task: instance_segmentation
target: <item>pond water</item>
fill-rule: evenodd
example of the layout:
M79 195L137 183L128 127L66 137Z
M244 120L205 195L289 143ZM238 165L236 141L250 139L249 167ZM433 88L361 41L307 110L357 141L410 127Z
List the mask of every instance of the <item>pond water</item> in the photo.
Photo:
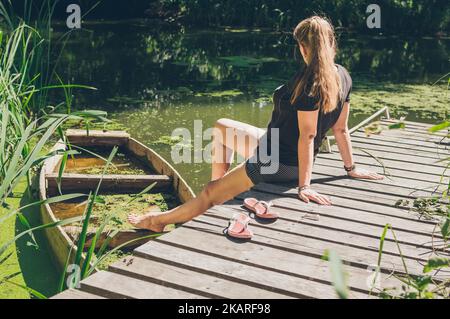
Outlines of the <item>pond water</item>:
M194 135L194 120L202 120L203 129L211 127L218 118L225 117L235 119L265 128L271 112L271 95L274 89L289 79L300 65L294 56L295 43L289 33L273 32L258 30L225 29L215 30L192 30L148 25L140 21L124 23L103 22L84 24L82 29L73 33L65 44L65 50L59 62L59 73L73 83L95 86L97 91L79 90L74 91L74 107L107 110L110 118L125 126L132 135L159 152L170 161L171 146L165 142L175 128L182 127L188 128ZM366 37L338 32L339 38L339 51L337 62L347 67L353 77L352 114L350 124L353 125L383 106L388 105L395 116L406 116L410 120L433 122L449 115L449 104L445 83L430 85L450 70L449 55L450 39L423 38L419 39L376 36ZM175 166L196 192L210 177L210 168L208 164L176 164ZM55 29L55 38L67 31L60 27Z

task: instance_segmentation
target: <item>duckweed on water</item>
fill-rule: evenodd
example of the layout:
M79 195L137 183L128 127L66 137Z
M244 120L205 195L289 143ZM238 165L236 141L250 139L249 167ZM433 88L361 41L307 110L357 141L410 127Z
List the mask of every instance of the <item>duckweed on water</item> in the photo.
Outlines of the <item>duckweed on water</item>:
M98 269L101 270L108 270L109 265L110 265L124 258L132 255L132 253L130 252L126 252L118 250L111 253L102 260L97 266Z
M247 68L254 67L260 65L264 63L274 62L278 62L280 60L279 59L272 57L262 57L240 56L228 56L226 57L222 57L219 59L224 60L225 60L227 64L237 67L243 68Z
M428 119L444 118L450 115L450 109L449 96L446 85L408 84L378 83L360 82L354 80L353 88L354 88L351 98L351 104L354 112L368 113L372 113L384 106L388 106L391 112L397 116L408 116L408 114L413 113L418 117Z
M164 136L160 136L156 141L151 142L151 144L156 145L166 145L170 146L181 145L184 147L192 147L191 143L186 141L180 136L174 136L162 135Z
M210 97L217 98L234 97L239 96L244 94L242 91L238 90L225 90L223 91L203 92L194 94L197 97Z
M158 193L153 194L144 194L135 199L134 199L133 195L103 195L99 196L99 200L104 203L95 203L92 215L92 221L90 227L92 232L96 231L97 227L103 223L106 219L110 219L105 228L105 232L112 230L119 230L121 231L135 229L132 225L127 222L127 216L131 213L139 215L142 215L149 211L159 211L163 212L176 205L176 199L173 195Z

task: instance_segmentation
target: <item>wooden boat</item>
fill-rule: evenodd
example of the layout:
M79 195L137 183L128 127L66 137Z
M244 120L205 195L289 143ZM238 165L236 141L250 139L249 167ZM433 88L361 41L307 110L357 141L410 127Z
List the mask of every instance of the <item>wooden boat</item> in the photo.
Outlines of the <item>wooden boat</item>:
M123 131L67 130L66 138L73 149L80 150L81 154L67 160L63 174L59 177L59 172L63 156L57 155L47 159L44 163L40 172L39 185L40 200L44 200L60 194L80 193L87 194L95 189L101 180L100 194L107 196L114 196L118 194L137 194L156 181L155 187L148 192L163 197L167 195L178 204L183 203L195 197L193 191L175 169L155 151L133 138L127 133ZM62 270L69 254L74 255L76 251L75 240L81 228L75 225L46 228L46 234L56 262ZM86 203L86 198L74 201L41 205L41 215L43 223L49 223L83 214ZM150 234L149 231L133 229L130 224L130 229L122 230L109 242L109 246L114 247L134 239ZM108 155L114 146L118 146L122 156L112 162L113 171L106 174L102 177L102 171L106 161L95 154L102 152ZM65 150L67 145L60 139L53 147L51 151ZM154 205L154 210L159 211L158 207ZM106 233L101 236L106 239ZM135 244L142 244L138 240ZM123 208L127 210L128 204ZM88 239L86 246L90 244Z

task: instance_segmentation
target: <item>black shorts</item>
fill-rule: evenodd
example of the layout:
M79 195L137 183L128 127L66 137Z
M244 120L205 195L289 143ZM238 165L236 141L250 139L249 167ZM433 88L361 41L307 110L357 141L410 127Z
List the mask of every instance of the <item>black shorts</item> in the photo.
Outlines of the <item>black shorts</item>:
M276 172L267 173L262 170L263 167L267 167L271 164L267 163L263 163L258 159L257 152L253 156L246 160L245 164L245 168L247 175L250 179L255 185L262 182L271 183L281 183L298 181L299 173L298 166L291 166L280 163L278 164L278 168Z

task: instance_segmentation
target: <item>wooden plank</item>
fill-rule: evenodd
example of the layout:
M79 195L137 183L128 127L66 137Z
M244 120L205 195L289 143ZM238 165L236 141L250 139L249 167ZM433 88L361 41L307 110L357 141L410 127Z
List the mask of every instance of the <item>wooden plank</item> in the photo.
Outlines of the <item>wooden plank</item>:
M325 174L314 172L312 175L313 180L312 183L317 183L329 185L334 185L347 188L348 189L359 189L363 190L370 191L377 194L395 195L397 199L402 198L408 198L412 199L418 197L428 196L432 195L432 190L426 189L419 189L417 190L405 188L401 188L384 183L361 179L353 179L346 176L338 176Z
M442 167L423 165L416 163L405 162L395 158L389 159L389 157L383 154L380 159L383 164L387 170L393 168L398 170L402 170L406 172L417 172L417 171L429 174L440 176L444 173L444 168ZM366 164L378 167L383 167L376 159L369 155L359 150L353 150L354 160L356 164ZM334 152L333 153L323 154L318 155L324 158L341 160L340 154Z
M382 134L401 136L399 135L405 136L405 138L419 140L423 140L435 142L439 142L443 140L444 139L446 139L447 135L442 133L436 133L432 134L428 132L425 129L423 132L419 131L415 131L407 128L403 129L388 129L388 125L382 124L381 123L381 127L383 130Z
M437 143L424 140L418 140L410 139L404 136L391 134L390 135L381 133L382 134L373 134L368 137L364 132L359 131L352 133L352 136L355 136L377 140L385 140L394 142L408 146L408 145L425 147L433 149L437 148L444 149L442 150L448 149L448 146L442 143Z
M409 239L411 244L417 246L421 243L425 243L431 240L431 235L435 232L435 238L442 238L436 229L436 225L390 216L382 215L339 207L327 206L311 205L303 203L299 200L291 198L270 199L276 206L286 214L285 217L291 216L291 220L296 221L300 218L299 213L318 214L321 220L313 224L327 226L347 231L353 230L357 232L364 230L375 230L368 233L379 237L383 228L387 223L392 224L394 229L400 234L403 234L398 236L405 240ZM247 197L264 198L268 199L272 196L264 196L264 194L253 192L247 192L237 196L236 199L243 199ZM242 206L242 200L238 203Z
M226 252L215 250L219 247L214 247L215 254L211 253L212 249L211 244L206 238L203 238L203 243L209 242L210 246L207 251L191 248L195 245L190 243L190 238L182 236L183 243L189 246L169 244L166 240L168 237L185 230L190 232L191 236L196 232L183 227L174 232L166 234L163 242L157 241L143 245L135 250L135 254L142 257L183 268L238 282L242 284L278 293L284 294L296 298L338 298L333 288L329 283L329 280L323 281L314 281L310 278L302 276L294 275L290 272L286 272L279 269L275 269L268 267L259 267L248 261L242 260L235 260L241 255L244 244L239 245L239 250L233 242L233 249ZM352 290L351 297L356 298L366 298L367 294L353 291ZM301 265L295 265L295 268L302 268ZM266 259L275 260L270 258L266 254ZM197 232L198 235L203 235L204 233ZM202 238L195 235L194 238ZM241 292L246 295L245 290ZM234 256L229 257L230 253Z
M390 217L396 217L405 219L416 220L421 219L421 222L435 225L439 219L432 220L426 219L416 213L409 212L408 209L395 207L395 201L399 198L395 195L391 196L385 195L382 197L376 194L371 196L371 191L364 192L360 190L346 190L343 192L341 187L337 186L320 184L314 184L314 189L323 194L330 196L334 206L353 209L363 212L369 212ZM289 198L295 203L294 207L299 207L299 205L305 205L303 209L307 211L315 208L322 209L325 207L314 203L306 204L298 200L297 189L287 185L261 183L253 187L251 191L258 191L264 193L275 195L274 200L278 197ZM249 193L243 193L237 196L239 198L242 196L249 196ZM261 193L259 196L263 196Z
M399 161L399 162L416 164L426 166L432 166L442 168L446 167L445 162L440 162L434 158L422 157L412 154L408 154L394 153L378 148L371 148L364 145L361 147L357 147L356 144L353 148L353 155L368 155L364 151L383 160ZM338 152L338 148L335 144L332 148L333 151Z
M441 193L444 189L437 189L438 184L428 181L412 181L403 177L388 176L381 180L360 180L364 184L371 183L369 184L384 185L387 187L386 192L393 187L404 189L410 192L419 191L424 191L434 193ZM339 177L337 176L343 177L343 179L356 181L354 179L348 176L343 167L338 167L326 165L323 165L319 163L314 163L314 171L319 173L323 175L334 176ZM380 172L380 169L376 170Z
M311 257L318 258L322 258L326 250L333 250L338 254L345 264L366 270L372 266L377 265L378 255L378 250L352 247L347 245L334 242L327 242L320 239L310 239L303 236L302 229L294 223L277 220L277 222L270 224L264 224L253 222L249 225L255 234L251 241L252 243ZM222 236L222 232L234 212L231 210L225 210L226 206L215 209L213 214L209 214L198 218L192 224L183 227L204 231ZM404 273L403 262L399 254L383 254L382 273L390 274L393 272ZM423 272L423 265L426 260L416 260L405 257L404 260L408 268L409 274L421 275ZM297 233L294 228L299 229L301 233ZM286 229L290 232L282 231Z
M408 127L416 127L420 128L427 129L433 126L434 124L425 123L409 121L405 120L394 119L390 118L392 119L385 119L381 120L382 123L391 124L395 124L399 122L403 122Z
M275 209L282 214L281 220L285 220L291 222L327 230L335 232L339 232L345 234L369 237L378 241L383 231L385 225L376 225L369 223L362 223L347 219L340 219L336 217L331 217L304 211L294 211L290 208L284 207L288 205L280 203ZM431 254L433 246L437 250L444 242L438 238L433 239L431 234L425 235L406 231L394 225L393 228L400 244L407 245L411 252L410 257L415 258L418 256L413 252L415 251L421 255ZM387 241L395 243L395 239L389 230L387 237ZM237 204L234 208L238 209Z
M175 266L134 256L112 264L109 268L110 271L134 278L179 290L185 291L208 298L249 298L262 299L271 298L275 299L286 298L292 298L285 295L249 286L236 282L201 273Z
M123 145L127 143L130 135L124 131L109 131L91 130L90 129L88 133L87 130L74 129L70 129L66 131L65 135L70 143L80 146L118 146Z
M104 297L93 294L86 292L81 291L77 289L69 289L62 292L51 298L52 299L66 299L70 300L79 299L105 299Z
M106 298L121 299L127 298L134 299L199 299L204 297L198 295L148 282L122 275L105 271L100 271L81 281L81 290L85 292L102 296Z
M435 147L438 146L444 148L448 143L443 138L439 138L430 134L429 136L421 135L416 135L410 132L405 131L401 132L394 130L384 130L379 134L372 134L385 138L394 138L400 140L406 140L410 143L414 143L417 145L427 145L431 147ZM363 131L358 131L361 132Z
M370 252L378 252L382 227L378 235L350 229L345 232L331 224L325 224L321 217L311 213L300 214L295 211L291 211L290 217L287 209L282 207L275 208L282 216L276 222L264 224L263 223L251 221L250 225L278 232L278 235L273 237L266 237L272 240L288 241L288 238L293 238L300 236L297 240L290 241L300 246L314 247L322 245L341 245L347 247ZM430 248L421 248L414 244L402 244L402 252L405 257L410 260L423 261L430 252ZM204 215L228 220L236 212L246 212L231 204L226 205L211 209ZM387 255L394 256L399 256L398 248L392 237L385 241L384 251ZM198 222L202 219L196 219Z
M421 150L417 150L413 148L399 148L395 143L391 143L391 145L371 143L361 141L357 138L352 138L352 147L360 149L386 152L395 156L398 154L402 156L406 155L418 157L416 162L420 162L424 164L429 163L438 164L438 161L446 158L450 155L449 151L436 152L435 150L431 151L430 150L426 151Z
M428 154L428 156L433 156L437 158L441 158L445 156L444 155L449 153L450 151L449 149L423 146L417 145L408 145L385 139L378 139L372 138L372 136L368 137L364 137L353 135L351 137L352 143L358 143L368 145L374 145L385 146L395 148L399 151L403 151L407 152L412 151L419 152L424 154Z
M158 240L156 242L162 242L168 245L185 249L184 258L191 258L191 251L209 255L218 258L226 258L230 260L251 265L259 269L266 269L276 273L283 273L293 277L308 278L312 284L318 282L325 283L331 286L329 263L321 258L317 258L295 253L291 251L279 249L264 245L260 245L251 241L239 244L239 249L236 249L236 242L227 238L219 229L217 232L208 232L182 227L176 231L166 235L162 241ZM348 281L349 287L354 291L362 293L368 293L370 289L367 284L366 280L368 276L367 270L348 265L344 266L350 275ZM141 252L143 247L153 247L147 244L139 248ZM152 248L149 253L155 256L155 252ZM284 289L291 289L289 285Z
M424 127L422 126L412 125L409 123L405 123L405 127L401 129L395 129L398 131L410 133L414 134L418 136L434 136L439 138L446 137L447 137L447 135L446 131L439 131L432 133L428 132L428 130L431 126ZM388 126L392 124L397 124L387 121L381 121L382 127L387 128Z
M444 178L441 183L441 175L436 175L420 172L406 171L401 169L389 168L387 170L391 177L398 177L403 178L406 180L410 180L410 183L414 183L418 181L427 182L437 185L438 183L447 184L448 180L448 177ZM332 158L327 154L320 154L316 159L315 163L332 167L342 167L343 163L339 155ZM358 163L359 167L371 170L384 175L384 170L380 164L374 165L369 164L365 163Z
M113 174L107 175L87 174L63 173L61 181L61 189L66 192L78 190L95 190L101 180L100 191L112 191L118 193L129 193L135 191L141 191L148 186L155 182L156 184L153 190L165 190L171 187L171 178L165 175L125 175ZM50 193L57 191L57 185L58 173L52 173L46 175L48 189Z
M356 211L357 217L366 217L372 215L378 215L382 217L390 218L394 217L403 220L418 221L435 226L441 219L423 219L420 215L412 213L405 209L383 205L370 203L361 199L352 197L348 198L335 196L333 192L327 191L322 187L321 193L330 197L332 201L332 205L330 210L335 210L348 209L351 211ZM258 185L250 191L242 193L235 197L241 199L248 197L252 197L261 198L261 200L277 202L281 201L287 205L291 205L293 209L315 214L322 213L325 207L314 203L310 203L306 204L298 199L297 190L280 185L270 184L264 184L263 188Z

